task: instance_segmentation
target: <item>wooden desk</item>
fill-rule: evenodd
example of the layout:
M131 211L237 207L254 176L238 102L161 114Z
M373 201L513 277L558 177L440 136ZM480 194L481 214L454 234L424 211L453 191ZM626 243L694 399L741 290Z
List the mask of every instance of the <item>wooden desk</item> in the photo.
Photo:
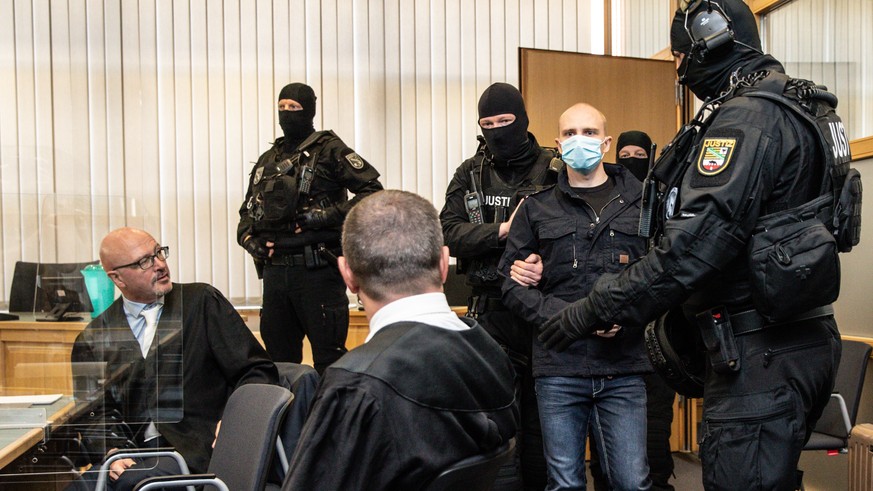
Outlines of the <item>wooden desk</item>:
M49 405L34 405L30 408L45 408L47 419L45 427L29 428L0 428L0 469L2 469L46 439L47 433L50 432L51 426L62 424L75 406L75 404L70 397L65 396L54 403Z
M72 394L72 377L70 369L72 347L78 333L85 328L89 320L74 322L36 322L32 315L24 314L19 321L0 321L0 388L6 395L27 394L42 394L61 393L67 395Z

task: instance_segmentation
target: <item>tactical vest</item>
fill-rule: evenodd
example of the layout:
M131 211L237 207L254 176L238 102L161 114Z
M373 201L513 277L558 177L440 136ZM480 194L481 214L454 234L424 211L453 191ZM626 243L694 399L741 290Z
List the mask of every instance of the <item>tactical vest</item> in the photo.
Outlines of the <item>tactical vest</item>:
M313 133L302 142L288 158L280 159L284 155L280 150L282 143L281 139L275 144L272 155L265 156L266 162L257 166L252 177L252 192L247 205L248 214L254 222L255 231L288 231L293 224L302 203L306 201L309 197L320 153L326 143L338 137L331 131L319 131Z
M757 90L742 95L750 97L760 97L778 102L800 116L817 135L821 154L825 160L825 175L820 186L818 197L799 206L760 217L749 242L748 259L752 297L756 310L771 323L785 322L810 309L826 306L838 298L840 287L840 266L838 252L849 252L860 240L861 183L858 171L850 168L851 156L848 142L842 122L835 112L836 97L808 81L792 79L781 73L771 73L756 86Z
M552 185L556 182L557 176L564 164L552 149L542 148L537 160L519 184L508 183L501 178L494 166L487 163L485 144L481 144L474 158L474 162L471 171L473 188L482 194L483 219L485 223L501 223L507 220L521 199Z
M518 184L514 185L501 178L487 156L484 140L480 140L479 148L473 158L474 162L471 168L471 191L480 193L483 223L502 223L509 219L521 199L546 188L557 182L557 176L564 164L557 156L554 150L542 147L537 160ZM457 271L467 273L468 281L472 286L498 285L501 279L497 271L500 254L470 259L459 259Z
M750 284L755 310L762 318L763 326L789 322L804 316L833 313L826 305L837 298L839 291L839 262L837 252L847 252L860 241L861 182L858 170L850 168L851 155L843 124L834 111L838 100L824 88L805 80L791 79L784 74L771 72L760 81L738 91L739 96L764 98L778 103L798 115L816 135L821 154L825 161L825 175L820 186L819 196L799 206L758 218L748 249ZM653 367L678 393L692 397L701 397L707 364L700 329L693 329L679 309L674 309L646 327L645 340ZM650 209L658 231L662 233L670 200L677 200L676 193L690 161L696 134L708 125L697 117L679 133L661 155L652 174L645 180L655 179L662 183L657 196L657 205Z
M834 235L840 252L849 252L860 240L860 210L861 190L860 175L857 170L850 167L851 154L848 140L843 123L835 111L838 99L824 88L808 81L789 78L786 74L772 72L757 86L755 91L745 92L743 96L764 98L778 102L800 116L817 135L821 154L825 159L826 178L822 181L818 198L796 208L761 217L758 225L778 223L783 215L792 215L796 218L807 215L813 210Z
M757 83L737 90L736 96L764 98L778 103L798 115L816 135L821 154L825 159L825 177L821 184L819 197L798 207L761 217L758 228L801 216L808 216L812 210L835 236L840 252L848 252L860 240L860 208L861 192L860 173L850 168L851 154L843 123L835 111L837 99L824 88L806 80L792 79L783 73L771 72ZM651 216L641 218L652 221L651 235L657 237L663 230L664 223L680 206L678 192L687 169L693 159L697 134L706 130L717 109L704 120L700 116L706 110L713 110L704 105L694 120L686 125L663 150L644 186L647 190L652 179L661 185L647 210L644 196L643 213L649 212Z

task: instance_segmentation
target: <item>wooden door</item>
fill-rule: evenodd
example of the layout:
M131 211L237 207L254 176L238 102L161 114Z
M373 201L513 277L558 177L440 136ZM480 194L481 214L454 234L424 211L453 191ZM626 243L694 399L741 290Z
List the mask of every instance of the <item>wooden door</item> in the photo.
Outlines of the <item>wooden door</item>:
M565 110L577 102L586 102L598 108L607 117L607 134L614 138L611 150L603 159L607 162L615 162L615 141L622 132L630 130L644 130L661 149L669 142L680 126L680 102L677 96L675 64L669 61L520 48L520 90L524 98L530 121L530 129L542 146L554 146L558 131L558 119Z

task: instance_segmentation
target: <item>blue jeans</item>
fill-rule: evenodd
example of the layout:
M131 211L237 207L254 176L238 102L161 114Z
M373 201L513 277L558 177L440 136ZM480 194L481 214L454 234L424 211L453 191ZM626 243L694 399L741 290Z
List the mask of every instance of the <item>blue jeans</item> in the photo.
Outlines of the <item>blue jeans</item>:
M586 490L585 455L585 443L588 427L592 432L592 438L598 449L602 466L613 490L647 490L651 487L646 452L646 396L644 379L639 375L594 378L574 377L538 377L535 382L548 472L548 490Z

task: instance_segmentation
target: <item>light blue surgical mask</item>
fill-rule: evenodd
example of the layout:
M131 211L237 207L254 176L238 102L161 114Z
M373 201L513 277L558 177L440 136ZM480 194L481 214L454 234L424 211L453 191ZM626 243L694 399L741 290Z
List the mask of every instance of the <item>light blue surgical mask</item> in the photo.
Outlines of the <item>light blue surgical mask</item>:
M576 135L572 136L561 142L561 152L563 161L570 167L586 175L594 171L602 158L601 146L605 140L600 140L582 135Z

